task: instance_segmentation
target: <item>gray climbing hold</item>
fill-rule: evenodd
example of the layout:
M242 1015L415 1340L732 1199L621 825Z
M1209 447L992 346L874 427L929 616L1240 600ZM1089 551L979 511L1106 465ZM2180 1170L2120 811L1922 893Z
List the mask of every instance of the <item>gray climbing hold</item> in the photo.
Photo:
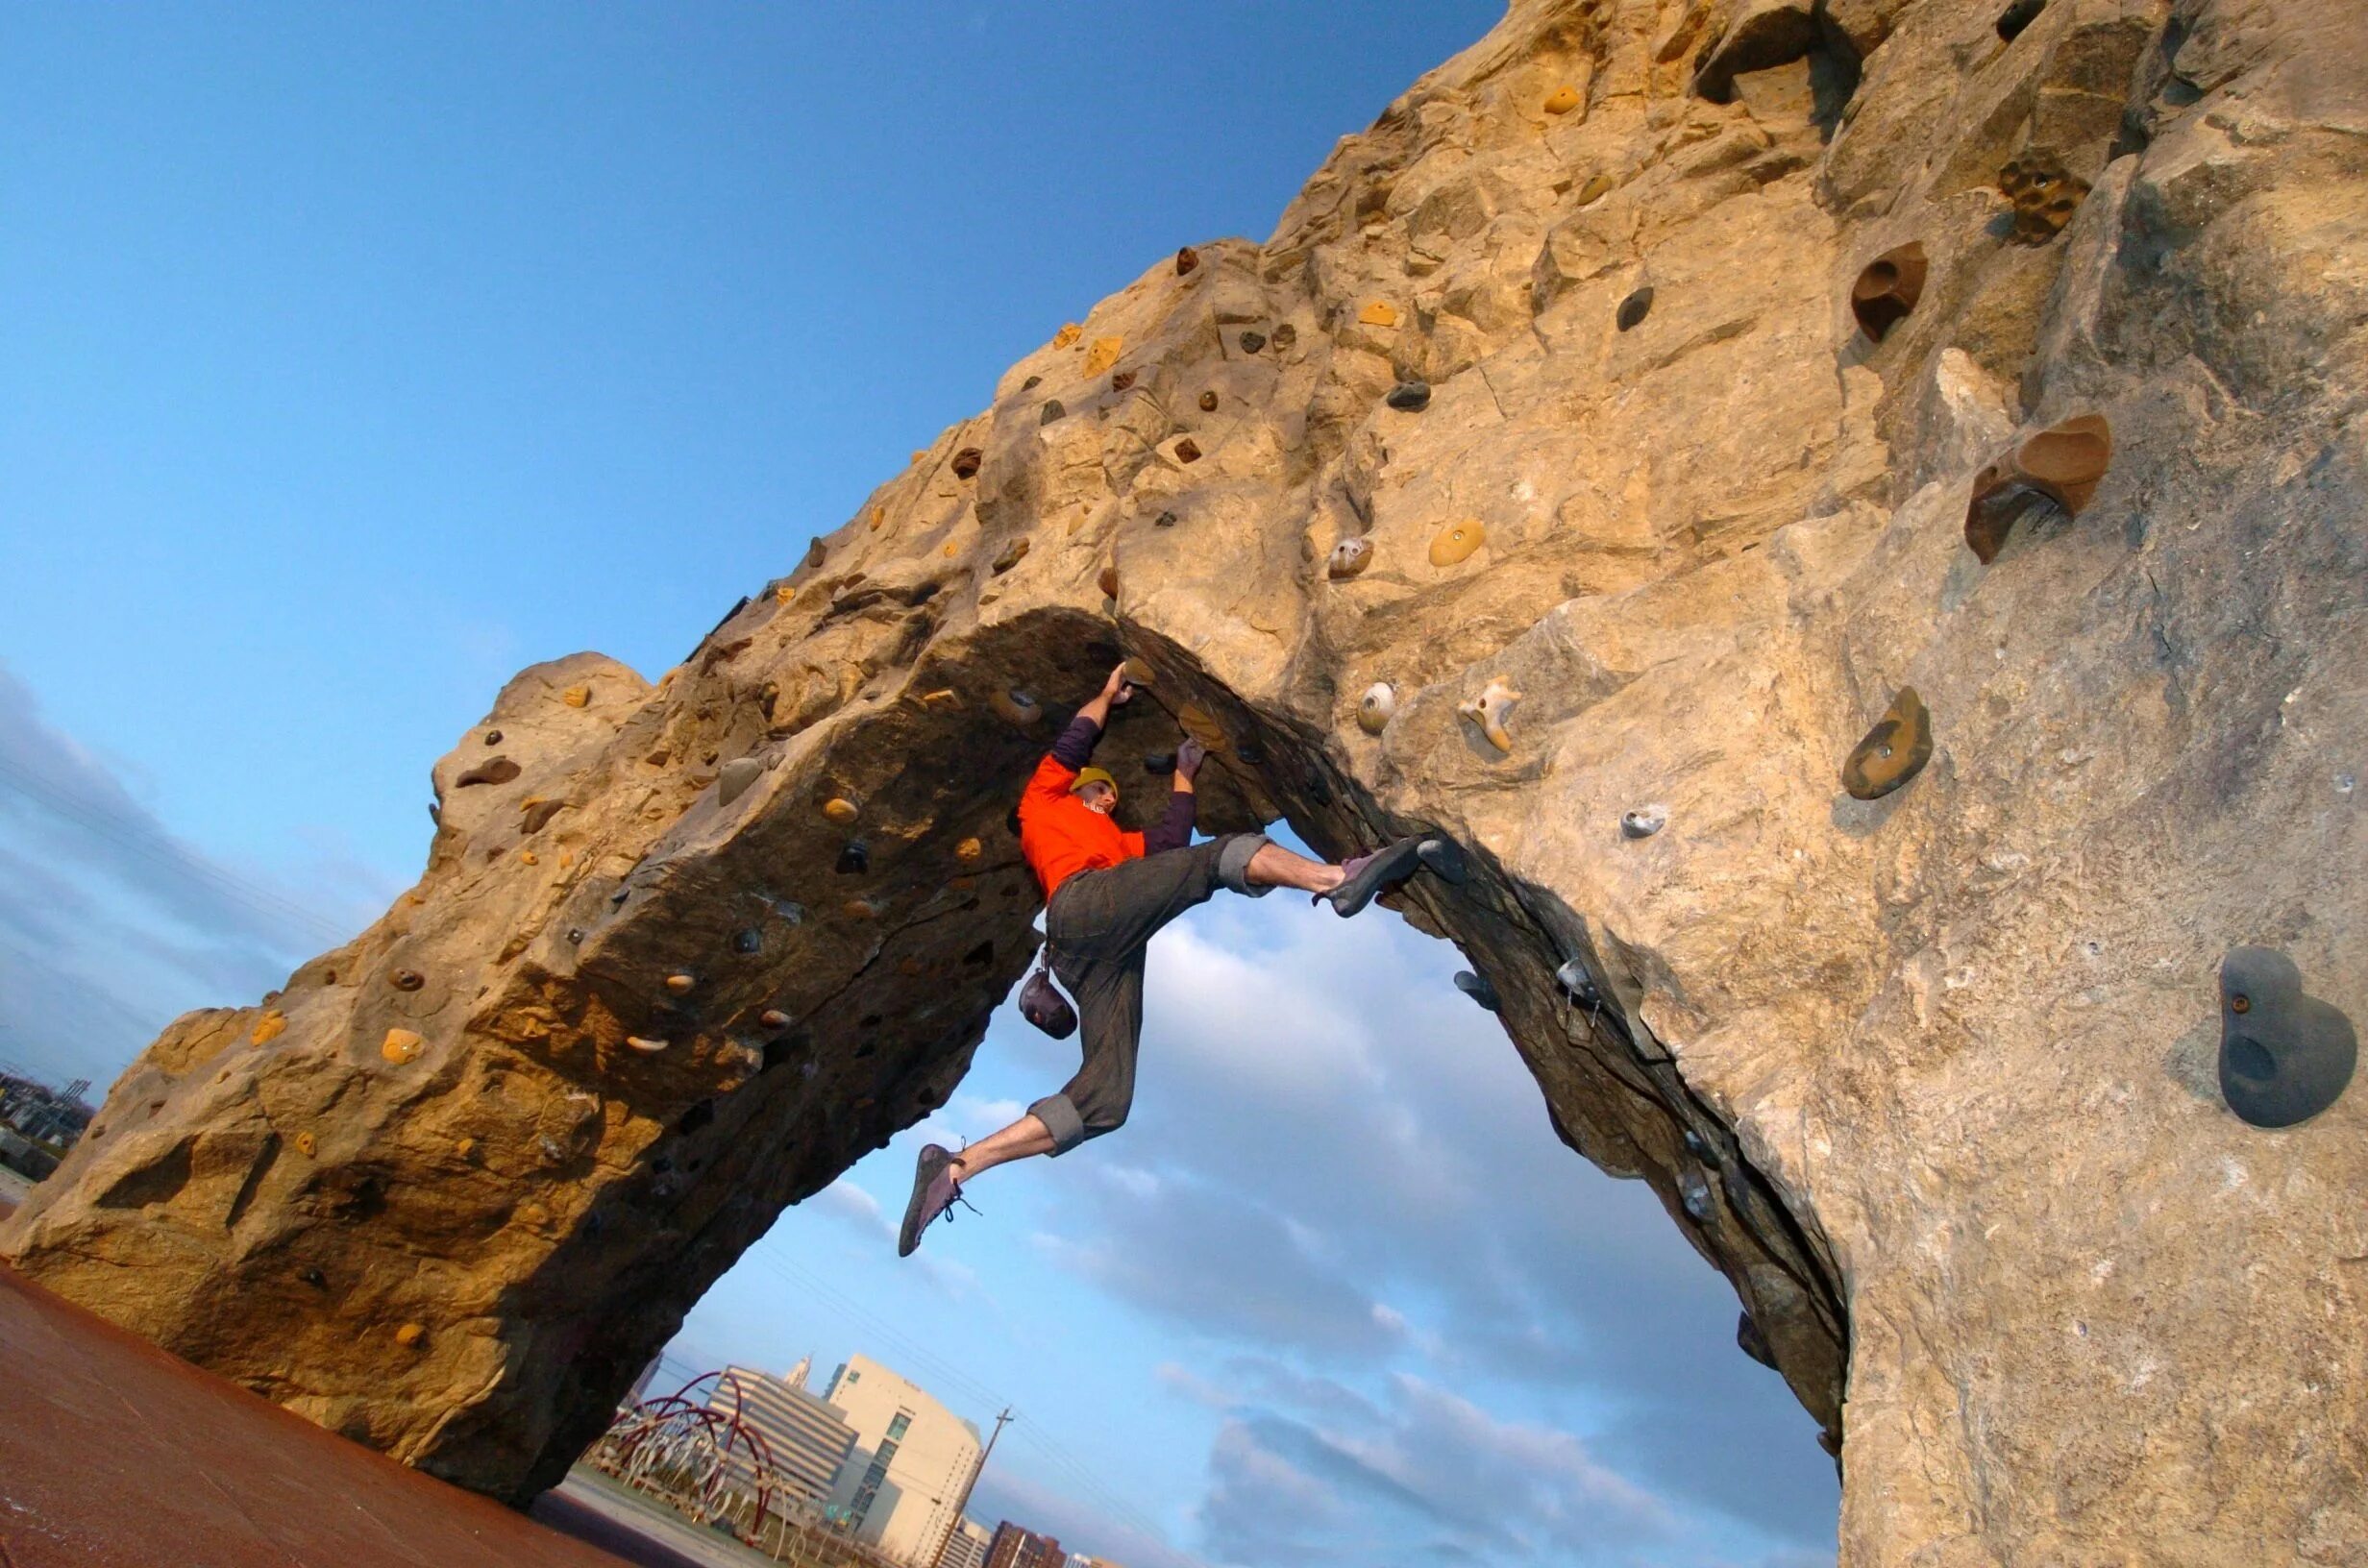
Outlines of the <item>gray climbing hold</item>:
M1246 331L1240 334L1239 343L1245 353L1254 355L1258 353L1266 346L1267 340L1265 335L1254 331Z
M1616 324L1618 331L1624 333L1646 319L1654 300L1654 289L1650 284L1634 291L1622 301L1616 311Z
M762 764L753 757L741 757L725 763L719 771L717 786L719 805L728 805L756 781L763 770Z
M762 951L763 940L760 932L752 928L739 931L733 938L732 945L735 952L744 955L753 955Z
M1486 977L1472 970L1460 970L1453 977L1453 985L1485 1009L1492 1013L1500 1012L1499 996Z
M1172 772L1175 764L1175 755L1172 752L1154 752L1146 755L1144 759L1144 767L1147 773L1156 774Z
M1154 521L1154 526L1162 527L1172 527L1177 523L1177 515L1172 511L1162 511Z
M1031 375L1023 381L1022 391L1031 390L1043 382L1042 375Z
M1709 1141L1695 1129L1686 1128L1682 1136L1682 1143L1688 1153L1695 1159L1707 1161L1711 1153Z
M1777 1364L1774 1357L1754 1318L1748 1311L1739 1313L1736 1335L1738 1347L1753 1360L1773 1369Z
M1428 383L1418 380L1398 383L1386 397L1385 402L1391 408L1401 411L1419 411L1426 407L1431 398L1431 389Z
M1561 965L1555 972L1555 981L1564 992L1581 1004L1591 1008L1599 1004L1601 998L1599 990L1581 960L1573 958Z
M1694 1221L1706 1223L1712 1216L1714 1210L1711 1191L1706 1178L1698 1171L1687 1170L1679 1176L1679 1193L1683 1209Z
M2225 955L2221 968L2222 1036L2218 1071L2223 1093L2232 1112L2252 1125L2278 1129L2304 1121L2331 1106L2344 1092L2356 1066L2356 1034L2349 1018L2332 1004L2305 993L2300 969L2282 951L2263 947L2235 947Z
M1625 837L1634 840L1648 838L1659 832L1665 824L1665 810L1658 805L1649 805L1632 809L1624 813L1620 821L1620 830Z

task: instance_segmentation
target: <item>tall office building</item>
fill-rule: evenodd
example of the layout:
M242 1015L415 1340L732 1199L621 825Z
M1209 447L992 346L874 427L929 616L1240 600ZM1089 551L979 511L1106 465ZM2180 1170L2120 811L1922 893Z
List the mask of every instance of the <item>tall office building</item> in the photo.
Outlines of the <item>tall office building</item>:
M1002 1521L991 1540L986 1568L1066 1568L1066 1555L1056 1538L1038 1534L1008 1521Z
M935 1568L984 1568L993 1537L989 1531L966 1516L961 1518L937 1563ZM920 1568L930 1568L926 1563Z
M863 1356L853 1356L834 1373L826 1394L856 1433L856 1448L841 1471L829 1502L847 1509L854 1537L889 1555L927 1568L954 1532L968 1486L984 1453L978 1430L906 1379Z
M707 1397L708 1408L729 1412L736 1403L742 1421L761 1433L771 1454L776 1479L786 1497L779 1501L819 1505L829 1494L857 1440L856 1432L841 1412L793 1382L746 1367L728 1367ZM752 1466L734 1454L731 1482L737 1488L754 1493Z

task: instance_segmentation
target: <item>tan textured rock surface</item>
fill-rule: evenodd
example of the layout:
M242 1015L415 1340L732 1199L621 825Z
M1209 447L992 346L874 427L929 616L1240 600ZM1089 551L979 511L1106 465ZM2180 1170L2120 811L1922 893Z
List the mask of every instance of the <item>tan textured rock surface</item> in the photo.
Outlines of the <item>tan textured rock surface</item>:
M1789 1384L1844 1445L1843 1556L1852 1564L2368 1561L2368 1095L2281 1133L2238 1122L2215 1088L2219 956L2240 943L2287 950L2316 996L2368 1011L2356 777L2368 762L2362 381L2368 305L2368 29L2351 0L2051 0L2009 40L1997 0L1528 4L1342 144L1264 243L1200 242L1189 272L1166 257L1007 373L987 411L944 434L655 686L593 654L527 671L436 769L441 821L428 873L379 924L253 1006L183 1017L118 1082L92 1136L4 1236L26 1273L333 1428L497 1494L547 1485L695 1296L788 1204L942 1100L1033 947L1034 900L1005 818L1032 754L1122 649L1157 673L1104 751L1118 769L1196 732L1217 752L1205 815L1216 826L1281 817L1334 853L1436 823L1476 851L1469 887L1413 891L1408 914L1468 953L1567 1140L1610 1169L1642 1175L1739 1293ZM1975 478L2024 436L2084 413L2109 422L2112 465L2077 519L2033 499L1986 568L1963 542ZM1903 686L1930 709L1931 762L1879 800L1845 795L1840 766ZM1929 263L1913 310L1869 342L1849 303L1869 260L1912 242ZM1575 958L1600 1001L1572 1003L1553 976ZM1344 538L1368 541L1362 570L1326 570Z

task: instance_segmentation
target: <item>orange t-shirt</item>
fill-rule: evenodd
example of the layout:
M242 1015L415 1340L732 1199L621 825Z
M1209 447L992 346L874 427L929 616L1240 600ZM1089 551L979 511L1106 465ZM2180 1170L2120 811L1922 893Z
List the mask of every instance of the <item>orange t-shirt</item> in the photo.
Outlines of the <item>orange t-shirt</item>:
M1048 901L1063 882L1077 871L1110 867L1146 854L1144 833L1122 830L1114 820L1087 807L1070 789L1079 773L1048 754L1041 760L1025 787L1019 807L1022 851Z

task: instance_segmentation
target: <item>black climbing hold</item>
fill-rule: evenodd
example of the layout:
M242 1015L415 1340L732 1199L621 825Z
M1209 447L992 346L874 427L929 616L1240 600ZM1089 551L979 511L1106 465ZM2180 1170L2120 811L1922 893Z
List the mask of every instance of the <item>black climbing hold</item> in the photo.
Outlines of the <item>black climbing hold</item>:
M630 890L629 886L621 886L610 894L609 901L612 906L620 906L629 897Z
M483 744L490 746L500 745L504 737L504 732L497 728L488 730L483 738Z
M327 1279L323 1271L316 1267L308 1267L301 1270L298 1276L303 1283L317 1289L326 1288Z
M1064 404L1056 398L1046 402L1043 405L1040 420L1041 425L1048 425L1057 421L1064 417L1066 412Z
M1177 515L1172 511L1162 511L1154 521L1154 527L1173 527L1177 521Z
M2226 954L2221 968L2222 1038L2218 1070L2223 1093L2233 1113L2252 1125L2274 1128L2294 1125L2325 1110L2343 1094L2355 1071L2357 1052L2356 1030L2347 1017L2331 1003L2305 993L2300 970L2283 952L2266 947L2234 947Z
M861 840L849 842L842 849L837 858L835 869L839 873L861 873L867 871L869 864L868 849Z
M1865 800L1879 799L1905 785L1925 766L1933 751L1931 716L1912 687L1902 687L1887 711L1850 753L1841 771L1842 787L1855 798Z
M1157 774L1170 772L1173 770L1176 758L1172 752L1154 752L1146 755L1144 759L1144 767L1147 773Z
M958 478L967 479L975 476L982 464L983 453L979 448L963 448L955 453L951 461L951 470Z
M2003 39L2010 42L2024 32L2045 8L2046 0L2014 0L1998 17L1995 25L1998 36Z
M1039 375L1031 375L1023 381L1022 391L1031 390L1042 383L1043 378Z
M1319 773L1311 772L1306 781L1306 790L1319 806L1328 805L1332 802L1333 796L1326 780Z
M1262 746L1253 741L1244 741L1234 747L1234 756L1245 765L1253 768L1264 767L1266 760L1266 754Z
M580 944L585 934L581 927L570 927L566 933L566 939L570 944Z
M424 977L417 971L406 968L394 971L390 976L390 982L396 990L407 992L419 991L425 985Z
M435 802L432 802L428 805L427 810L433 823L440 827L440 805Z
M696 1134L714 1120L713 1100L702 1100L689 1107L678 1119L677 1125L678 1133L684 1136Z
M1461 846L1453 838L1434 833L1418 845L1418 853L1421 866L1451 885L1460 886L1466 882L1469 874L1468 858Z
M1500 1012L1499 998L1492 986L1485 977L1472 970L1460 970L1452 977L1455 987L1491 1013Z
M980 943L964 954L961 960L962 964L974 967L991 964L994 959L994 944L991 939Z
M1016 804L1005 819L1005 825L1010 834L1016 838L1021 834L1021 823Z
M1616 311L1616 322L1618 331L1625 333L1646 318L1654 300L1654 289L1650 284L1634 291L1622 301Z
M1431 388L1427 382L1420 380L1408 380L1397 384L1386 397L1385 402L1391 408L1402 411L1419 411L1426 407L1431 398Z
M732 940L733 950L740 955L752 955L760 952L764 943L760 931L752 928L739 931Z
M1736 1335L1738 1347L1750 1359L1771 1368L1775 1368L1777 1363L1757 1323L1748 1311L1739 1313Z
M1252 355L1259 353L1266 345L1268 340L1265 335L1254 331L1246 331L1240 334L1239 343L1244 352Z
M1683 1210L1697 1222L1707 1222L1713 1214L1712 1197L1708 1182L1699 1171L1688 1170L1679 1176L1679 1193Z

